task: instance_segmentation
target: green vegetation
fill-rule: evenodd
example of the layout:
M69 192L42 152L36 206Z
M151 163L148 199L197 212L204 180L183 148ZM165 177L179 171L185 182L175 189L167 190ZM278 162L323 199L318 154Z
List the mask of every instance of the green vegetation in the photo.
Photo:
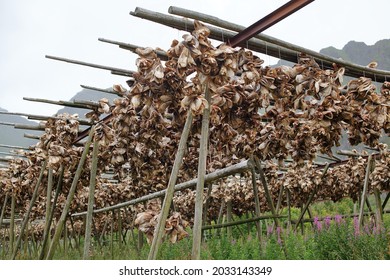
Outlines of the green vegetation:
M359 231L356 225L356 218L343 218L339 213L347 214L352 213L354 204L351 199L345 199L338 203L328 202L321 202L314 204L311 208L311 213L314 217L313 221L304 224L303 235L300 226L295 233L293 224L290 228L283 219L283 227L279 229L273 227L273 220L263 221L262 226L261 247L254 224L243 224L232 227L232 236L228 238L226 229L206 231L204 237L201 250L201 259L210 260L260 259L273 260L281 260L286 259L281 245L283 240L287 253L287 259L300 260L358 260L362 259L371 260L390 260L390 215L384 215L384 224L382 228L376 227L372 217L366 217L363 228ZM136 259L140 260L147 259L150 246L145 241L142 249L138 249L138 231L127 231L125 240L120 242L118 233L108 234L100 241L94 240L90 255L91 260ZM190 237L173 244L166 241L162 244L158 258L166 260L183 260L191 258L192 239L190 231ZM53 259L83 259L83 238L79 236L68 237L66 244L63 239L55 254ZM17 259L36 259L41 246L30 243L24 243ZM300 209L292 209L292 220L297 219L300 213ZM3 260L9 258L2 246L0 250L0 255Z

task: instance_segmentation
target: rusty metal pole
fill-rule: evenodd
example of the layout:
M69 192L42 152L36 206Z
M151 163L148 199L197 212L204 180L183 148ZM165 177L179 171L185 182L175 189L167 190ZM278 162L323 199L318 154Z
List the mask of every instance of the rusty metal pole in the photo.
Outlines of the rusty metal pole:
M255 35L262 32L273 25L287 17L315 0L292 0L287 3L266 16L261 19L233 37L228 42L230 46L235 47L242 43L246 41Z

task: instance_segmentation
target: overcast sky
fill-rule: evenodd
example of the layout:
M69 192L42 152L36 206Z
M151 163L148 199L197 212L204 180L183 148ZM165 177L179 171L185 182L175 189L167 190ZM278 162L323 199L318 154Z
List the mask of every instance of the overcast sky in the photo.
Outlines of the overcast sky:
M181 39L183 32L138 18L129 15L137 6L160 12L167 13L169 6L173 5L205 13L246 26L250 25L288 1L276 0L239 1L225 0L176 1L124 0L0 0L0 107L15 112L50 115L55 113L61 107L54 105L46 105L24 101L23 96L59 100L68 100L81 90L80 84L106 88L116 84L125 85L126 78L112 75L107 71L45 59L44 55L53 55L132 70L136 70L135 63L136 56L115 46L97 41L101 37L136 44L142 46L159 47L166 50L173 39ZM390 39L389 22L390 1L386 0L356 1L350 0L317 0L267 30L265 34L317 51L328 46L342 47L350 40L360 41L370 45L381 39ZM274 63L273 59L260 55L268 63Z

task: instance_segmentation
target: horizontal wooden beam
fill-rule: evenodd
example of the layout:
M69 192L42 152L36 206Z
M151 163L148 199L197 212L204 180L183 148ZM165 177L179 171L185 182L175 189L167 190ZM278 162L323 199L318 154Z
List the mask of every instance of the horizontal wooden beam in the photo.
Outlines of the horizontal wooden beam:
M104 92L110 94L114 94L120 97L121 97L125 96L119 92L117 92L111 89L106 89L95 87L84 85L80 85L82 88L91 90L95 91Z
M222 178L239 173L244 172L251 168L254 163L250 160L246 160L239 163L225 168L220 170L215 171L206 175L205 178L205 183L209 183ZM111 206L99 209L93 211L93 213L100 213L109 211L133 205L153 199L165 196L166 191L165 189L160 191L138 198ZM175 192L190 188L196 186L197 182L197 178L196 178L189 181L176 185L174 189ZM87 211L83 212L72 214L72 216L82 216L87 214Z
M258 217L242 220L236 221L220 224L206 225L202 227L202 230L206 230L222 228L238 225L243 224L255 222L261 220L271 219L280 218L285 218L289 216L285 215L265 215L263 216Z
M28 150L32 150L34 148L32 147L25 147L12 145L0 144L0 147L14 149Z
M44 56L49 59L51 59L68 63L81 65L84 66L100 69L112 71L114 71L126 74L127 75L131 75L135 72L134 71L108 66L97 64L87 62L71 59L60 57L48 55Z
M62 118L55 116L48 116L31 114L15 112L0 112L0 114L11 115L24 116L32 120L38 120L45 121L49 119L62 119ZM78 119L79 123L82 125L93 125L94 123L93 121L86 119Z
M337 59L311 51L306 53L314 57L314 58L321 67L329 69L333 69L333 63L346 68L345 75L353 77L359 77L363 76L368 77L377 82L383 82L390 79L390 71L379 70L355 64L339 59ZM303 52L300 50L293 50L294 46L286 41L283 47L280 41L272 43L257 38L258 34L254 38L247 40L242 46L251 50L289 61L295 63L298 61L298 53ZM180 18L160 13L137 7L134 12L130 12L131 15L165 25L170 27L189 32L194 31L194 21L190 20L187 18ZM237 34L237 32L232 31L207 25L211 33L209 38L226 42L231 38ZM246 29L243 26L241 30Z
M102 38L98 38L99 41L111 44L116 45L120 48L131 51L131 52L136 53L136 49L139 48L143 48L143 47L136 45L128 43L113 40ZM166 52L162 50L157 50L159 49L155 50L155 51L157 55L161 60L166 61L168 60L168 56Z

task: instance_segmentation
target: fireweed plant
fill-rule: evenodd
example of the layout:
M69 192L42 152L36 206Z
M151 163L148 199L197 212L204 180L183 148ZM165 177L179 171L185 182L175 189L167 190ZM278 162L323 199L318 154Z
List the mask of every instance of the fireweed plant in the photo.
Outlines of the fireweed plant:
M315 255L317 259L343 260L374 259L389 259L389 253L387 249L388 242L385 227L378 227L373 219L370 219L363 227L359 228L358 217L356 216L352 219L344 219L341 215L337 215L332 218L328 216L321 221L315 216L313 225L314 227Z

